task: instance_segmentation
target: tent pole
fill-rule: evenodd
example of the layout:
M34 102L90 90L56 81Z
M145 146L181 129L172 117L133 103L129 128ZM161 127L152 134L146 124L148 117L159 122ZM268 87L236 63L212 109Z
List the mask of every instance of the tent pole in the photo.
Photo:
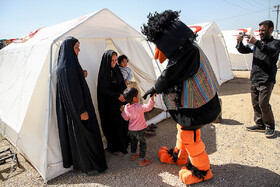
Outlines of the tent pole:
M217 67L219 75L220 78L218 79L217 77L219 85L221 85L223 81L221 78L222 77L221 74L221 70L218 64L219 64L219 58L217 52L217 50L215 50L215 58L217 63ZM214 49L217 49L214 35L212 33L212 42L213 40Z
M47 171L48 165L47 161L48 149L48 139L49 131L50 115L51 98L51 88L52 72L52 59L53 47L53 43L54 43L53 41L50 47L50 59L49 76L50 74L49 79L49 86L48 101L48 105L47 112L48 110L47 119L46 131L45 142L45 171L44 175L46 175L42 178L44 178L44 184L47 184Z
M146 41L153 56L155 56L155 55L148 41L146 40L144 41ZM160 72L161 74L162 72L160 66L159 67L158 62L159 61L155 60L158 68Z
M4 128L3 135L6 139L6 128L7 124L5 123L4 124Z

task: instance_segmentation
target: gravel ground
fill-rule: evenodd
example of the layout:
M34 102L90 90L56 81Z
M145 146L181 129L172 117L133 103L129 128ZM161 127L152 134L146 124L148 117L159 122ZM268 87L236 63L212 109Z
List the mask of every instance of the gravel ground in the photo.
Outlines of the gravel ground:
M280 135L280 73L278 70L277 81L271 99L271 103L276 123L276 134L271 138L265 138L263 133L245 131L245 127L253 125L253 113L250 98L250 84L248 71L234 71L235 79L229 81L223 84L219 91L219 95L222 100L222 122L210 124L202 128L202 139L206 146L206 150L209 156L212 170L214 177L210 180L197 184L191 186L222 186L280 186L280 143L279 139ZM151 164L144 167L139 167L138 161L131 161L129 154L118 157L106 152L106 157L109 168L106 173L95 176L88 177L83 172L71 171L60 176L48 182L47 186L147 186L186 186L179 180L178 175L181 166L160 163L157 154L159 149L163 146L170 148L174 148L176 140L176 123L170 118L163 121L157 125L156 136L147 138L147 158L151 160ZM0 186L44 186L43 180L35 169L19 154L19 160L22 168L15 167L13 171L10 170L11 163L0 165ZM4 138L0 143L0 151L11 146ZM156 108L153 112L148 114L148 118L159 112Z

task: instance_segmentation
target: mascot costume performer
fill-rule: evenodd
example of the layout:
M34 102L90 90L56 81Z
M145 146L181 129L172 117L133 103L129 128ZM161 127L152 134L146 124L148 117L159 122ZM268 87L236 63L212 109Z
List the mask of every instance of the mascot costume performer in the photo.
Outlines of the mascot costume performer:
M142 33L147 37L148 41L153 42L156 46L155 55L155 59L159 59L161 63L167 59L169 60L167 66L158 78L154 86L145 93L143 97L145 100L147 96L151 96L157 93L162 93L163 100L171 116L177 123L178 132L176 145L174 149L170 149L163 147L160 149L158 154L161 162L180 165L186 165L179 171L180 180L186 184L192 184L207 180L213 177L210 167L210 162L207 154L205 150L205 146L200 137L200 129L201 127L214 121L220 113L221 109L218 98L217 91L219 86L216 79L215 75L207 58L199 46L194 41L197 35L187 26L178 19L180 12L176 11L167 10L159 14L156 12L147 16L149 23L143 25L142 29Z

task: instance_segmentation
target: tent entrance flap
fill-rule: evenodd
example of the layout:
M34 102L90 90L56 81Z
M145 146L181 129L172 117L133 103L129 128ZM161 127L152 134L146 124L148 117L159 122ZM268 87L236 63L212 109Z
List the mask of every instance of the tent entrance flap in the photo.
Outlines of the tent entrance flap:
M118 51L114 43L111 38L107 38L105 39L106 45L106 50L110 50L110 49L115 51L116 52L120 55L121 54L120 51Z

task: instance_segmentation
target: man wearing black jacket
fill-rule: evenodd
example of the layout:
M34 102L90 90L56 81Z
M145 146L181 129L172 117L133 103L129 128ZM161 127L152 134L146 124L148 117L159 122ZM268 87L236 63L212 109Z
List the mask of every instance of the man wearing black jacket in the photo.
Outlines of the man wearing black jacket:
M280 41L273 38L271 34L272 34L274 27L273 21L268 20L260 23L259 26L260 40L258 40L252 36L248 35L239 35L237 38L237 45L236 47L239 52L245 54L249 53L253 53L253 60L251 74L250 78L251 82L251 95L252 103L254 111L254 120L256 125L247 128L248 131L254 131L265 132L265 137L272 137L275 132L275 123L273 113L271 107L269 103L270 98L276 79L277 68L276 64L280 50ZM242 42L243 36L249 39L248 43L253 44L254 48L253 49L248 45L244 46Z

